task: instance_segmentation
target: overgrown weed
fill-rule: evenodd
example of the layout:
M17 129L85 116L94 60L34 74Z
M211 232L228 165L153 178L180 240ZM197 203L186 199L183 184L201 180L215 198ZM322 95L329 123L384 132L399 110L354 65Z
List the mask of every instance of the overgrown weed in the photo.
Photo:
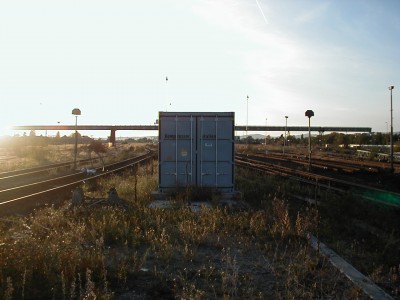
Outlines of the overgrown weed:
M103 197L111 187L117 188L119 196L130 204L127 210L116 207L97 205L67 209L67 204L63 209L45 208L27 217L1 220L0 253L0 297L11 299L80 299L85 298L114 299L134 291L137 298L224 299L271 299L326 298L345 295L351 287L341 276L331 277L336 272L307 245L306 233L316 231L318 215L313 207L291 216L291 206L283 196L283 191L269 186L257 188L258 193L244 195L253 205L253 209L235 212L220 208L204 209L196 214L184 206L167 209L148 209L151 191L156 190L156 174L150 175L150 168L142 167L98 182L96 192L84 185L85 195L89 198ZM246 174L246 178L239 178L240 185L244 188L247 181L251 185L243 190L248 191L254 188L250 174ZM258 177L263 183L276 184L276 180Z

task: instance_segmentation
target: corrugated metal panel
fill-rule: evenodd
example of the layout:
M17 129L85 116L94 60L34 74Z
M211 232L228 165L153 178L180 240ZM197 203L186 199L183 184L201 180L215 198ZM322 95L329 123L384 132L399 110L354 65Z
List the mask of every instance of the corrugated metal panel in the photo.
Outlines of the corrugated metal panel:
M232 112L198 113L166 112L159 112L159 189L161 192L178 187L192 186L203 187L214 187L224 192L232 192L234 187L234 113Z

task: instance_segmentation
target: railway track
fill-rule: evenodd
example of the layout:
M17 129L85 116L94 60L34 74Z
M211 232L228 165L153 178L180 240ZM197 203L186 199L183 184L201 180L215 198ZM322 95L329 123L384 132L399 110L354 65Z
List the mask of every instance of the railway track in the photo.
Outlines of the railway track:
M395 168L394 177L390 170L390 164L386 162L366 161L361 161L335 157L318 156L312 159L312 172L318 174L338 178L351 182L367 185L378 189L389 190L393 192L400 193L400 186L397 181L400 174L400 169L398 164L395 164ZM294 154L288 154L284 155L275 153L268 153L267 155L263 154L251 155L236 155L240 158L249 158L277 165L286 166L292 169L304 170L308 170L309 164L308 158Z
M397 218L400 207L400 194L377 188L372 187L366 184L340 179L340 172L330 172L331 176L318 174L266 161L261 157L235 156L235 165L257 171L298 181L316 188L314 198L306 192L302 195L297 194L289 194L295 199L303 200L317 206L322 225L318 225L318 239L324 240L326 244L318 242L316 238L311 237L311 245L330 260L333 265L343 273L373 299L393 299L388 295L394 291L396 285L383 276L378 279L365 276L357 270L362 270L364 274L371 274L376 266L374 260L379 259L384 265L380 267L388 270L398 263L397 257L400 252L398 234L398 223ZM353 197L346 197L345 199L361 200L367 199L372 201L354 201L354 203L334 202L329 199L321 197L322 193L318 193L318 188L324 188L335 190L339 196L350 191ZM303 206L300 201L294 201L291 205L294 213ZM374 202L378 202L385 205L369 205ZM334 251L325 246L330 245ZM355 250L349 251L352 247ZM344 256L343 260L339 255ZM394 258L393 260L386 257Z
M56 175L69 174L71 173L71 169L74 163L72 161L68 162L65 162L42 166L26 169L14 170L16 171L2 172L0 174L0 190L6 189L19 186L28 184L39 180L40 179L44 180L45 178L52 177ZM95 162L99 160L98 158L94 159L85 159L77 161L77 167L79 168L88 164Z
M339 171L350 173L364 172L377 173L383 170L389 170L391 165L387 162L382 162L362 160L358 160L346 159L341 157L329 156L313 155L312 160L312 166L317 169ZM296 163L302 166L308 166L308 156L292 153L287 153L285 156L281 153L275 153L269 152L268 154L256 155L251 155L251 157L259 157L260 159L284 163ZM398 164L394 164L397 169L399 168Z
M24 213L31 210L36 207L46 204L56 204L61 202L71 195L71 190L77 186L82 184L83 181L90 181L125 169L144 162L151 158L152 153L148 152L145 154L138 156L119 162L107 165L105 168L97 168L95 175L87 175L84 173L75 171L74 173L43 180L40 179L29 182L31 183L8 187L0 189L0 215L6 215L14 213ZM37 173L31 170L14 176L18 176L32 176ZM11 176L6 176L0 180L14 178ZM39 172L45 171L41 169Z
M344 179L337 178L340 176L323 175L303 170L266 161L263 156L249 156L239 155L235 157L235 164L238 166L258 171L272 175L275 175L294 180L302 183L332 190L339 192L346 192L351 190L354 193L365 199L381 202L388 205L400 207L400 193L395 192L373 186L369 183L363 183L358 180L349 180L349 176Z

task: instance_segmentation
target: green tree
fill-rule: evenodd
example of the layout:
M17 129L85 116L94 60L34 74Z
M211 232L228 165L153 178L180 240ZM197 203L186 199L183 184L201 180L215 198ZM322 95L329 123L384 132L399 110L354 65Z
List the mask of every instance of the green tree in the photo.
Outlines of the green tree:
M332 145L334 145L337 138L336 139L337 133L335 132L333 132L329 134L326 138L326 143Z
M337 134L335 138L335 142L334 142L336 146L342 145L346 148L348 148L348 147L350 140L349 136L346 134L340 133L338 134Z
M357 136L358 140L357 143L361 145L366 145L371 143L371 135L366 133L363 133Z
M374 134L371 140L372 144L378 145L382 145L386 144L386 138L385 134L381 133L382 132L378 132Z

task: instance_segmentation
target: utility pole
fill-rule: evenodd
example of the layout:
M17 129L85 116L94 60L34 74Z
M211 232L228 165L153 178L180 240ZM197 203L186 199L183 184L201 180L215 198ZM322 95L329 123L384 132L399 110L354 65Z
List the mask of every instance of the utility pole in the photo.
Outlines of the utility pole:
M267 155L267 117L266 119L266 125L265 140L265 152Z
M394 88L394 86L389 86L388 88L390 91L390 170L393 174L394 171L393 158L393 115L392 96L392 91Z
M285 155L285 146L287 143L286 133L287 131L287 122L288 116L285 116L286 121L285 124L284 140L283 143L283 155Z
M246 120L246 137L247 139L248 131L248 107L249 97L247 94L247 105Z

